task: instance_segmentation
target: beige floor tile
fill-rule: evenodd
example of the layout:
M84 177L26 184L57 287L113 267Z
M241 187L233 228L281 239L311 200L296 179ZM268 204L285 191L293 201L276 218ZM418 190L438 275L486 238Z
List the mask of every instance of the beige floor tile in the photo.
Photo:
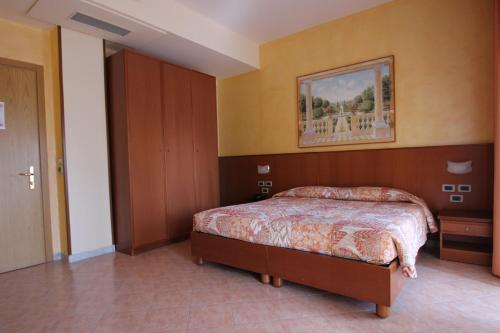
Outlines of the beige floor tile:
M257 333L255 332L264 333L287 333L280 321L269 321L264 323L253 323L241 325L234 325L233 329L235 333Z
M147 333L162 332L185 331L187 330L190 316L190 311L189 307L180 307L174 308L170 307L167 308L151 310L147 313L144 324L141 327L141 332Z
M330 333L337 332L334 327L330 324L329 320L325 319L324 317L318 316L309 317L298 319L294 319L282 320L282 326L285 332L292 333Z
M234 321L236 325L253 324L257 324L274 321L278 319L276 313L270 303L262 302L241 302L230 305L232 312Z
M193 295L191 290L181 289L176 290L168 292L161 292L154 295L152 300L151 307L153 309L172 307L189 307L192 303Z
M210 328L225 327L229 327L235 325L234 320L232 314L232 309L231 304L225 304L221 305L199 306L192 306L190 310L189 327L191 329Z
M392 308L390 317L382 320L374 315L375 305L291 283L286 281L281 289L259 283L257 274L210 263L198 267L192 261L189 242L182 242L132 257L118 253L103 256L72 264L61 262L45 264L0 275L0 332L42 333L65 332L118 332L171 333L202 332L207 333L240 332L406 332L500 333L500 279L493 277L488 267L442 261L426 253L422 253L417 264L419 278L407 282Z
M93 331L97 325L102 315L78 315L76 316L67 316L61 319L54 323L54 325L50 327L50 333L87 333Z
M93 332L94 333L109 333L113 332L126 333L134 333L139 332L143 325L146 317L146 311L130 311L128 312L121 312L105 314L102 317L98 322Z

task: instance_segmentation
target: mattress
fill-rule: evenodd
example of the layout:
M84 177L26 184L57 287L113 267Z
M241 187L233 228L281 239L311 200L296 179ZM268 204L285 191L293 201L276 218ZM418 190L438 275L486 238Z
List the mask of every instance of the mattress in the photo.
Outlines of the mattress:
M416 277L415 261L419 249L426 241L427 233L438 231L432 214L423 200L405 191L380 187L361 187L347 188L314 186L297 188L276 194L273 198L257 202L212 209L194 215L194 230L200 232L266 245L289 248L362 261L381 265L388 264L398 257L405 276Z

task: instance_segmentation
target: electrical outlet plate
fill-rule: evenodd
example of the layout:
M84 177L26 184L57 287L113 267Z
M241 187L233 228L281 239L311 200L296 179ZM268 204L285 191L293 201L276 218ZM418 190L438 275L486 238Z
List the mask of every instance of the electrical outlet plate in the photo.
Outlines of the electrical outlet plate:
M269 192L269 188L263 187L261 189L261 193L264 194L268 194Z
M442 184L442 192L455 192L455 185L453 184Z
M261 180L259 180L258 183L258 187L264 187L265 185L265 181Z
M450 202L459 203L463 202L463 195L453 194L451 196L450 194L449 200Z
M472 186L469 184L459 184L458 187L458 191L461 192L471 192L472 190Z
M272 187L273 185L272 186L272 181L265 181L265 186L268 187Z

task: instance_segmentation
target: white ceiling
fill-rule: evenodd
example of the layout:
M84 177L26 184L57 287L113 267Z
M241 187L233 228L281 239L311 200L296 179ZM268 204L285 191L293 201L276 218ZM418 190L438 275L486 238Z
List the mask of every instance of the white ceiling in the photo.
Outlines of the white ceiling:
M29 25L33 27L46 29L54 26L54 24L51 24L34 19L31 18L26 15L31 7L37 0L0 0L0 18L6 19Z
M44 28L60 25L66 28L89 34L115 43L114 46L124 45L164 59L170 62L223 78L251 71L259 68L259 44L300 31L313 26L385 3L392 0L0 0L0 17ZM131 33L123 37L75 22L68 18L77 11L130 30Z
M323 23L386 3L392 0L178 0L183 4L205 15L256 42L261 43L273 40ZM150 0L138 0L146 3Z

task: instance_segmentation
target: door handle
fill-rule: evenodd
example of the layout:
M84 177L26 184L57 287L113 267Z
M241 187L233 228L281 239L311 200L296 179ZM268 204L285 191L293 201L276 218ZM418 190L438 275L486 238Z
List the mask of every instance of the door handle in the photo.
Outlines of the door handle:
M33 190L34 188L35 190L35 179L34 166L30 166L29 168L29 172L22 172L17 174L21 176L25 176L29 177L29 189Z

